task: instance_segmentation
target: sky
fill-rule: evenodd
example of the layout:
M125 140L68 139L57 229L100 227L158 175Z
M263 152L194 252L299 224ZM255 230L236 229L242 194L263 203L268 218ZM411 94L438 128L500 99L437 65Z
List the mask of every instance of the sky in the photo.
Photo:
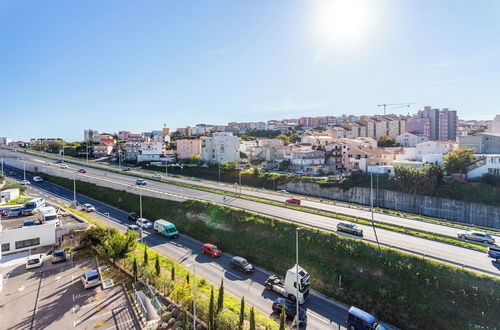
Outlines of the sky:
M83 130L89 128L107 132L123 130L141 132L161 129L165 125L173 129L201 123L215 124L328 115L384 113L377 105L383 103L414 103L408 108L394 108L387 111L403 114L413 113L427 105L456 109L461 119L492 119L500 110L500 0L445 0L439 1L361 0L337 1L318 0L186 1L84 0L78 1L0 0L0 135L23 140L35 137L61 137L69 141L83 140Z

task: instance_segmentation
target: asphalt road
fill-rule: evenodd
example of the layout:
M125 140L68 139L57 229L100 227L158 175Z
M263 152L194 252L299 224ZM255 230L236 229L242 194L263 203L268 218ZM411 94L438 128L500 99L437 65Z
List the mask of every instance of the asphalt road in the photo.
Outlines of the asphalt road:
M178 239L170 240L149 230L145 230L143 239L146 244L158 252L174 259L184 265L191 267L195 265L197 273L217 286L224 277L225 289L238 297L244 296L247 303L276 318L279 317L272 313L272 303L279 295L264 289L264 283L270 273L257 266L253 274L248 275L232 269L229 265L230 255L225 253L219 258L214 259L200 253L202 243L182 234ZM309 299L300 307L307 311L308 317L307 329L345 329L345 320L347 315L346 306L312 291ZM77 200L80 204L89 203L95 206L97 212L92 214L123 232L126 231L126 225L135 223L128 220L126 212L77 193ZM46 181L38 183L33 183L32 176L27 174L26 178L32 182L28 187L28 193L34 196L43 196L48 200L68 205L73 198L73 192ZM17 175L14 180L23 180L23 171L11 167L7 169L15 171ZM109 212L109 217L103 214Z
M87 168L88 174L76 174L78 180L90 182L116 189L123 189L138 194L140 189L142 194L154 197L178 200L193 198L220 203L287 220L331 231L336 231L336 224L340 221L335 219L286 208L261 203L238 198L226 198L222 195L150 180L147 186L139 187L135 185L136 178L128 175ZM360 225L364 232L363 239L375 242L377 237L380 243L399 249L469 268L475 270L498 276L500 275L500 266L488 257L486 253L422 238L382 229L376 229L376 236L372 227ZM60 169L59 164L45 165L42 158L29 155L23 155L26 160L26 167L32 168L35 163L39 170L53 175L66 177L72 179L78 167L70 163L68 169ZM403 221L411 222L417 225L430 225L448 231L451 227L430 224L392 216L385 216ZM5 161L9 163L15 163L18 168L22 168L23 164L19 159L6 158ZM20 153L9 153L13 156L18 157ZM360 210L354 209L355 212L367 212Z

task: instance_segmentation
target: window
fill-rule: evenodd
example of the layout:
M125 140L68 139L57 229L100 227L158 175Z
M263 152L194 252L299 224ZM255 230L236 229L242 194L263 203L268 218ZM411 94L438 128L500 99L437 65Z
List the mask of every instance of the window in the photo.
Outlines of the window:
M4 252L10 251L10 243L5 243L1 245L1 251Z
M40 238L34 238L32 239L24 240L15 242L16 249L19 249L32 246L39 245L40 243Z

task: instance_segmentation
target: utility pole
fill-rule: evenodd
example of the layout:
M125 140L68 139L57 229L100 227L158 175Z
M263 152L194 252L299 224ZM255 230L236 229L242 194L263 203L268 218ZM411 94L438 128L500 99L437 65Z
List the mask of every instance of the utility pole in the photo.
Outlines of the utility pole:
M23 172L24 180L26 180L26 172L25 163L25 159L23 156Z
M379 250L380 253L381 251L381 250L377 235L376 230L374 225L374 221L373 202L373 174L371 170L370 175L371 181L370 179L371 187L370 193L371 207L371 218L372 226L377 243Z
M4 174L4 166L3 151L1 154L1 172L3 176Z
M296 326L298 330L299 328L299 308L300 304L299 293L299 277L298 268L299 260L298 262L299 256L299 245L298 247L299 239L299 231L303 228L299 227L296 227Z
M142 186L139 187L140 193L140 218L142 222ZM141 243L143 243L143 228L141 224L140 229L141 239Z

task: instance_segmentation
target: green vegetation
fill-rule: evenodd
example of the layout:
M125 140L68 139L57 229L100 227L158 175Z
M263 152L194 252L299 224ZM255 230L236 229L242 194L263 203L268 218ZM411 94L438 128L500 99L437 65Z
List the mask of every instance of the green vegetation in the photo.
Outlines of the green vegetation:
M400 145L397 143L395 138L390 136L384 135L382 136L381 136L377 142L378 147L396 147Z
M301 265L310 272L313 288L325 294L373 313L381 319L400 327L411 329L462 329L484 327L494 327L500 324L500 315L496 312L500 302L500 280L460 269L456 267L385 248L380 251L372 244L315 229L306 228L301 232L299 241ZM162 218L174 222L180 231L200 240L214 242L225 251L246 257L249 261L282 275L295 261L295 225L290 223L248 212L196 201L177 202L143 197L143 212L146 217L152 219ZM136 195L79 182L79 189L81 193L128 211L137 211L139 199ZM235 311L234 328L238 326L240 301L224 295L224 307ZM162 268L170 271L175 263L176 278L185 278L186 270L176 263L161 260ZM200 305L207 307L210 288L208 284L202 288L207 300ZM172 291L182 297L189 296L186 288ZM143 251L136 249L133 255L138 259ZM207 316L208 308L201 315Z
M435 195L438 190L443 184L443 176L444 176L442 168L438 165L427 165L418 168L414 167L397 165L394 168L396 184L400 187L402 191L413 194L424 195Z
M448 174L459 173L466 174L467 172L466 168L475 158L474 154L475 150L474 148L458 148L452 151L451 151L444 156L444 168Z

